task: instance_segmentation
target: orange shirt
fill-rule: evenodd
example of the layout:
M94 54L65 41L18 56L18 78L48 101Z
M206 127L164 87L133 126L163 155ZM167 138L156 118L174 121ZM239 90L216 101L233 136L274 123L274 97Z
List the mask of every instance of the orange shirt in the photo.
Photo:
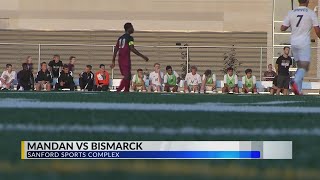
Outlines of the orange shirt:
M109 74L106 70L104 73L100 71L99 71L95 73L95 81L96 85L109 85Z

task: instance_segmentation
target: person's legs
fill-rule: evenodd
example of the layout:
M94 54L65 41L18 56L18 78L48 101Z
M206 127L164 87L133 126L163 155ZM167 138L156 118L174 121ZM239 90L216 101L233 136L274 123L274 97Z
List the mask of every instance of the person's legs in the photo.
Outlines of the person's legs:
M120 71L123 76L123 80L122 78L120 85L117 90L117 92L121 92L124 87L124 92L129 92L130 88L131 72L131 67L126 65L120 65L119 68L120 66Z
M285 83L287 78L286 77L286 76L279 75L277 81L277 87L278 87L277 91L277 95L280 95L281 89L282 91L285 87Z
M109 87L108 85L103 85L102 87L102 91L106 91L104 92L108 91Z
M294 80L291 83L292 88L295 94L301 94L302 89L302 85L304 77L306 72L308 72L311 58L311 49L309 45L308 46L302 47L297 48L295 47L292 48L293 54L297 62L298 69L296 72Z
M239 93L239 88L237 87L232 88L234 89L234 93Z

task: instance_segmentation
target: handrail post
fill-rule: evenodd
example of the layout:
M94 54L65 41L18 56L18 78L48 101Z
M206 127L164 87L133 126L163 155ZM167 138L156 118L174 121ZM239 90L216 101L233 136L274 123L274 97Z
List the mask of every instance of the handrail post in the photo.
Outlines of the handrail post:
M187 45L187 47L186 51L187 49L186 54L186 60L187 58L186 63L187 73L189 73L189 48Z
M41 44L38 44L38 71L40 71L41 67L40 68L41 60Z
M263 49L261 46L260 53L260 83L262 80L262 68L263 54Z
M113 83L114 75L114 68L112 68L111 71L111 77ZM113 54L115 50L115 46L113 44L112 49Z

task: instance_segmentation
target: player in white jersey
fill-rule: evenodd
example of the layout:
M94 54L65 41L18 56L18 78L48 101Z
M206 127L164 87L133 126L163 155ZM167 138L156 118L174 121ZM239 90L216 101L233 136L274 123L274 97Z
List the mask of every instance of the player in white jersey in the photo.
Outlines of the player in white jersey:
M149 76L149 91L152 92L161 92L161 89L164 76L163 72L160 71L160 65L159 63L155 63L154 66L155 71L151 72Z
M11 64L7 64L6 67L6 69L2 74L0 78L0 89L2 90L6 90L13 89L13 84L15 79L16 81L16 72L12 70L12 66Z
M310 32L313 26L318 37L320 37L320 30L317 16L315 12L308 8L309 0L298 0L300 6L289 12L286 18L285 18L281 27L281 31L286 31L291 26L291 47L293 55L296 61L297 61L298 69L296 73L295 78L291 83L292 88L293 92L297 95L301 94L302 87L302 83L305 73L308 71L311 58L311 49L310 45L311 43L310 36Z

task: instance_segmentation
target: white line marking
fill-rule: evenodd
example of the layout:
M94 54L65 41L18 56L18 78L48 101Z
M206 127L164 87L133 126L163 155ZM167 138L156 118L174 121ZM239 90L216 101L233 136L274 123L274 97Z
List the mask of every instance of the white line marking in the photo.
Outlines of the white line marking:
M251 135L274 136L284 135L289 136L320 136L320 128L313 128L309 129L297 128L257 128L252 129L240 128L213 128L209 129L203 128L186 127L176 128L166 128L168 127L157 128L150 126L137 126L115 125L65 125L48 125L26 124L0 124L0 131L6 131L13 132L17 131L28 132L59 133L76 133L74 132L83 133L108 133L127 134L131 133L140 134L148 134L171 135L207 135L211 136L222 135L239 135L244 136Z
M237 105L218 103L210 103L188 104L155 104L133 103L114 103L92 102L46 102L22 101L10 100L6 101L4 100L0 100L0 108L26 109L67 109L82 110L80 109L89 110L123 110L146 111L187 111L210 112L237 112L260 113L320 113L320 107L296 107L274 106L250 106L250 104L245 105L241 104Z

